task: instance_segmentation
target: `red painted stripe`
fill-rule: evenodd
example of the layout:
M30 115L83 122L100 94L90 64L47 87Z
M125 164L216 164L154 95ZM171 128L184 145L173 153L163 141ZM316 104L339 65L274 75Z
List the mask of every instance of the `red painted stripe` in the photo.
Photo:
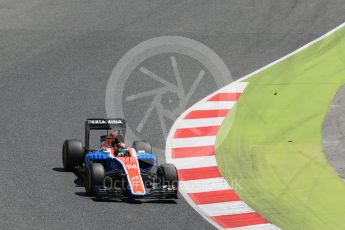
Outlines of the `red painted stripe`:
M207 156L211 156L215 155L215 150L213 144L212 146L208 146L192 147L174 148L172 148L172 153L171 151L172 158L179 158L194 157Z
M211 218L214 220L220 225L224 228L231 228L247 226L259 224L264 224L269 222L263 217L256 213L245 213L243 214L228 215L222 216L215 216Z
M199 119L204 118L221 117L225 117L230 111L230 109L221 109L219 110L196 110L192 111L185 116L184 119Z
M220 126L205 126L207 127L203 127L185 128L177 129L174 135L174 138L185 138L192 137L209 136L213 136L217 134L219 127Z
M215 95L209 99L207 100L210 101L237 101L239 98L241 94L242 93L219 93Z
M189 169L182 169L178 170L178 172L179 180L184 181L191 180L204 179L221 177L221 175L218 169L218 167L214 166L212 166L210 167L195 168Z
M222 202L239 201L240 199L236 193L232 190L228 189L229 190L223 190L207 192L194 193L190 193L188 194L196 204L202 204L217 203Z

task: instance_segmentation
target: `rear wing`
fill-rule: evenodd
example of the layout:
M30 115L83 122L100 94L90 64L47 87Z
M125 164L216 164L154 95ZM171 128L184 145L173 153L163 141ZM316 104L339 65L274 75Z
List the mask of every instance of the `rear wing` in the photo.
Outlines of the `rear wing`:
M108 119L101 118L99 118L94 119L87 119L85 122L85 148L89 150L89 143L90 131L93 130L114 130L116 131L124 137L125 137L126 127L126 122L124 119L120 118Z

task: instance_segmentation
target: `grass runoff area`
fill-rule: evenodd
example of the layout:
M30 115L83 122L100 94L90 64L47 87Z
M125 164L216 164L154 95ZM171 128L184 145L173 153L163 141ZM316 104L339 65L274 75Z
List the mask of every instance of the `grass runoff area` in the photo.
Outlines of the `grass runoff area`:
M331 103L336 93L345 82L345 29L341 28L327 37L280 62L254 75L248 80L249 84L236 106L224 122L217 137L216 157L222 173L244 201L274 224L283 229L345 229L345 183L335 172L328 162L323 151L322 136L322 125Z

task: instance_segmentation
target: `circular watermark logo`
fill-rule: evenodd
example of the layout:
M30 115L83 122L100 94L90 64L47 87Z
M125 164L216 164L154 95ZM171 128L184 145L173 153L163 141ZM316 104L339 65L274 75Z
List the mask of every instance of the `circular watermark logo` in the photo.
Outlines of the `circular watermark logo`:
M118 62L112 72L107 85L105 103L107 117L112 118L120 117L127 119L127 135L133 140L139 140L144 139L149 140L154 148L161 150L165 148L165 140L171 126L178 116L193 104L210 93L227 84L233 80L230 71L219 56L209 48L203 44L191 39L179 36L163 36L150 39L137 45L127 52Z

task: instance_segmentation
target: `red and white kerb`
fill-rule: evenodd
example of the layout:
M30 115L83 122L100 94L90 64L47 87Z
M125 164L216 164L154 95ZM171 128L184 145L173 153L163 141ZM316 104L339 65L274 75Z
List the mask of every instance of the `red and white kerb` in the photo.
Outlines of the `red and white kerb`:
M247 85L247 82L234 82L207 97L194 105L180 116L175 122L169 134L167 141L166 154L167 162L175 164L177 168L180 182L180 192L191 205L204 217L215 226L220 229L257 230L268 230L279 229L262 216L256 212L244 202L240 198L227 182L222 176L218 168L215 156L215 145L217 133L224 119L228 115Z

